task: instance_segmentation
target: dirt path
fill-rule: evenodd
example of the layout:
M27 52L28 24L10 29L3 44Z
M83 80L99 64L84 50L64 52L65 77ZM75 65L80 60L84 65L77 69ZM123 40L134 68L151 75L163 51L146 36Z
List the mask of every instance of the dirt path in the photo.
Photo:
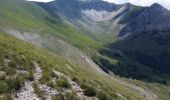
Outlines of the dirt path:
M126 81L122 79L112 76L109 75L109 76L113 78L114 80L123 85L138 93L139 95L143 96L148 100L157 100L157 98L156 94L153 93L150 89L141 87L142 86L138 86L132 83ZM116 53L117 53L126 59L128 58L120 51L118 50L112 50ZM101 72L106 74L104 75L108 75L107 73L103 72Z
M157 100L157 96L150 90L148 88L144 88L133 84L118 78L114 78L114 80L115 80L121 84L131 89L136 92L142 96L143 96L148 100Z
M113 77L113 79L120 83L121 84L131 89L136 92L140 95L143 96L148 100L157 100L157 98L155 94L150 90L146 88L143 88L139 86L137 86L131 83L125 81L118 78ZM82 54L80 54L90 66L102 74L107 75L109 74L106 73L100 69L100 67L91 60L91 59L86 56ZM115 52L119 53L120 55L126 58L126 56L120 51L116 50ZM119 94L118 94L118 95L122 96ZM113 76L111 76L109 75L111 77ZM122 98L124 98L123 96Z
M42 71L38 64L36 63L34 63L35 67L34 72L34 81L30 82L25 82L24 86L17 92L15 98L14 96L14 100L40 100L40 98L34 93L33 84L34 83L38 84L39 87L42 92L43 92L44 96L47 100L51 100L52 96L54 96L59 93L57 90L50 87L44 84L40 84L39 81L42 75ZM110 76L109 74L109 77L112 77L114 80L127 87L138 93L139 95L143 96L148 100L157 100L157 98L155 94L150 90L147 88L145 88L138 86L135 85L122 79ZM58 76L62 76L66 78L72 87L72 89L76 92L77 96L81 98L83 100L83 99L88 100L94 100L94 98L88 97L84 95L84 91L80 86L79 84L73 81L72 80L71 78L60 72L56 71L53 72ZM96 67L97 65L89 59L87 58L85 58L86 60L91 66ZM99 70L96 70L103 74L104 72L97 68L94 68ZM104 74L108 76L108 74ZM120 94L119 94L120 96L122 95ZM97 100L96 97L95 99Z
M38 97L34 92L34 90L32 86L33 82L25 82L24 86L18 91L16 95L13 99L16 100L40 100L40 98L38 98Z
M131 83L125 81L121 79L117 78L114 77L109 75L111 77L118 82L123 85L126 86L136 92L140 95L143 96L148 100L157 100L157 96L150 90L148 88L144 88L139 86L137 86ZM94 69L98 69L96 70L98 71L102 74L108 75L108 74L104 72L98 67L95 67L99 65L97 65L91 60L85 57L86 61L92 66L96 68ZM122 53L121 55L123 55Z
M89 66L96 70L102 73L103 73L103 70L95 63L94 63L92 59L81 52L79 52L80 55L82 59L84 59L85 62L89 65L91 65Z
M34 71L34 81L25 82L23 87L21 87L21 89L14 94L16 95L12 98L15 100L41 100L34 92L33 83L36 83L39 87L39 89L43 92L44 96L46 99L47 100L51 100L52 96L56 96L54 95L58 94L58 91L44 84L40 84L39 82L39 78L40 79L42 75L42 71L38 64L36 63L34 63L35 68Z
M46 99L47 100L51 100L53 96L54 96L59 93L56 89L50 87L44 84L41 84L39 81L42 75L42 71L43 72L41 68L37 63L34 63L35 68L34 71L34 81L25 82L24 86L23 87L22 86L20 90L16 92L15 96L12 98L15 100L41 100L34 92L33 83L36 83ZM98 100L98 99L85 96L84 94L84 90L79 86L79 84L73 81L72 80L71 78L60 72L56 71L53 72L58 76L61 77L61 76L66 78L74 91L78 97L80 97L81 100ZM66 93L66 90L65 92L62 93ZM69 91L67 91L67 92L71 92Z
M33 82L35 81L27 81L29 82L25 82L23 87L21 87L21 89L15 93L15 95L13 97L14 100L40 100L40 98L34 93ZM17 71L20 72L20 70ZM37 81L37 79L34 80Z
M73 81L72 80L71 78L60 72L56 71L54 71L55 74L60 77L62 76L66 78L72 87L73 89L76 93L78 97L80 97L81 100L99 100L97 98L93 99L95 98L88 97L84 95L84 89L81 88L79 84Z
M44 84L40 84L39 81L40 77L41 79L42 74L42 70L37 63L34 63L35 67L34 75L35 83L37 83L39 87L39 88L43 93L44 97L48 100L51 100L53 96L54 96L59 93L57 90L50 87Z

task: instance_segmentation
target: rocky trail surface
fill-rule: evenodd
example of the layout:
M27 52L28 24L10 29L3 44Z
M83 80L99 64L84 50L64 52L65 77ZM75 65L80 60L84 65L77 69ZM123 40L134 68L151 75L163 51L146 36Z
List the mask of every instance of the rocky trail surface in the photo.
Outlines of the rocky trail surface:
M81 88L79 84L74 81L72 81L72 79L64 74L60 72L56 71L53 72L60 77L65 77L68 81L74 91L78 97L82 100L98 100L96 97L95 99L90 97L85 96L84 91L85 90Z
M142 86L138 86L132 83L126 81L122 79L112 76L109 75L100 69L100 67L96 64L89 58L81 53L80 54L89 65L97 71L104 75L114 78L112 79L127 87L134 91L140 95L143 96L148 100L157 100L157 98L156 94L153 93L150 89L141 87ZM121 56L127 59L127 58L122 52L118 50L117 50L112 51L121 55ZM118 96L126 100L126 97L122 96L121 94L117 94Z
M39 81L40 77L41 79L42 74L42 70L36 62L35 64L35 70L34 75L35 83L37 83L39 87L39 88L42 92L44 96L47 100L51 100L53 96L54 96L59 93L56 89L50 87L44 84L40 84Z
M35 93L33 86L33 82L34 83L38 84L39 89L41 90L43 94L46 99L47 100L51 100L53 95L54 97L57 93L58 95L58 91L44 84L40 84L39 82L39 78L40 79L42 75L42 71L38 64L36 63L34 63L35 68L34 71L34 81L31 81L25 82L23 87L21 87L21 89L14 94L16 95L12 98L15 100L41 100Z
M34 83L38 85L38 88L42 91L43 95L46 100L52 100L52 97L58 94L59 94L58 90L55 89L50 87L45 84L41 84L39 81L42 75L42 71L43 72L40 66L36 63L34 63L35 68L34 71L34 81L29 81L25 82L23 86L15 93L13 95L13 99L16 100L40 100L42 99L38 97L35 92L33 86ZM76 94L81 100L97 100L99 99L95 98L85 96L84 91L85 90L81 88L79 84L74 81L69 77L62 73L58 71L54 70L54 73L59 77L63 77L67 79L73 90ZM64 90L62 94L64 94L68 92L73 92L70 90L66 90L68 91ZM55 77L52 81L54 82L58 80Z
M40 100L40 98L34 93L33 82L25 82L24 86L18 91L13 99L16 100Z

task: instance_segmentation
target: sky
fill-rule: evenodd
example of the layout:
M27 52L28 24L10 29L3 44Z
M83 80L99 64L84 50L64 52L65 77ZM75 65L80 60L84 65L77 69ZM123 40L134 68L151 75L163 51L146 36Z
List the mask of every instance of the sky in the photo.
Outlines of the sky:
M170 10L170 0L103 0L105 1L112 2L117 4L128 3L128 2L134 4L134 5L145 6L149 6L153 4L154 3L158 3L167 8ZM28 1L34 1L45 2L54 1L52 0L30 0Z
M44 2L48 2L53 1L55 0L27 0L29 1L33 1Z
M126 3L128 2L134 4L134 5L145 6L149 6L153 4L154 3L158 3L167 8L170 9L170 0L103 0L106 1L111 2L119 4Z

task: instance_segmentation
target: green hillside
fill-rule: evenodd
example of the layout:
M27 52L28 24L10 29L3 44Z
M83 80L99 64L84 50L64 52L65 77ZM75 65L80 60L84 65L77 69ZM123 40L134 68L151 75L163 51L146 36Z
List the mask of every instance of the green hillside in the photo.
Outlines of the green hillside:
M169 47L170 43L169 38L169 32L160 32L149 33L145 32L138 34L133 34L126 38L121 40L118 39L118 34L116 34L123 26L134 18L143 11L143 8L127 4L127 9L128 13L123 13L124 11L117 8L117 12L115 18L100 22L84 22L85 26L89 24L96 25L89 28L74 25L73 21L67 20L67 17L81 17L76 15L72 16L72 12L67 13L62 11L73 11L77 14L76 4L73 9L69 8L61 10L64 14L57 12L52 13L34 2L30 2L23 0L1 0L0 5L0 100L9 100L17 98L18 94L23 90L26 95L26 89L24 90L25 84L33 88L33 97L36 96L42 100L46 99L47 96L39 86L44 85L52 90L59 92L51 96L52 100L62 100L65 98L68 100L83 100L87 98L91 100L149 100L167 100L170 96L169 92L170 74L169 70L170 60L170 51ZM100 28L96 33L90 30L88 30L94 28ZM66 3L72 7L66 0L63 4ZM74 0L69 1L74 4ZM158 65L154 65L156 61ZM119 7L124 7L124 4ZM95 0L93 1L95 5Z
M137 93L133 92L127 88L119 84L110 77L95 70L88 69L85 67L76 65L64 60L59 57L52 54L51 54L45 50L38 48L27 43L16 39L16 38L9 36L1 32L0 37L0 52L1 60L0 58L1 70L6 74L2 74L5 76L1 76L0 80L0 84L2 84L0 87L0 94L5 96L8 100L11 92L14 92L18 90L22 86L25 81L29 81L34 80L33 76L33 72L34 66L33 62L35 62L39 63L43 71L43 78L39 80L41 81L39 82L44 83L50 86L51 86L51 79L56 76L54 76L52 70L56 70L61 72L67 75L71 78L75 80L83 87L85 86L85 88L92 87L95 91L96 95L102 91L103 91L105 95L108 99L115 100L121 100L121 97L117 96L118 93L121 94L130 100L136 100L136 99L140 100L145 99L135 94ZM28 76L27 74L18 74L17 72L18 66L20 66L19 68L25 71L29 72ZM70 65L72 69L69 68L66 64ZM17 76L14 79L10 76ZM6 62L7 60L11 62L7 63ZM11 78L7 78L7 76L9 77ZM90 74L90 79L89 77Z
M0 15L0 19L1 23L0 25L5 26L10 26L14 28L18 29L22 31L26 31L31 32L39 30L41 30L39 33L41 34L39 35L48 34L52 36L56 36L59 37L80 48L86 51L90 49L96 49L100 47L100 44L93 40L93 39L78 31L72 26L67 24L59 18L56 19L56 16L54 19L52 16L48 15L48 12L47 12L32 2L27 2L23 0L15 0L15 2L10 0L4 0L6 1L1 1L0 6L1 6Z

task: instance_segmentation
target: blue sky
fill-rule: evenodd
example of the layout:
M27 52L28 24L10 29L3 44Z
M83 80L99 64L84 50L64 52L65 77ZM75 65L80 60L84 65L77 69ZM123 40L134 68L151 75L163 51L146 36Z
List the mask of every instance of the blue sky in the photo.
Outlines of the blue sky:
M144 6L149 6L153 4L154 3L158 3L167 8L170 9L170 0L103 0L105 1L112 2L118 4L126 3L129 2L135 5ZM45 2L54 1L52 0L30 0L28 1L34 1Z

